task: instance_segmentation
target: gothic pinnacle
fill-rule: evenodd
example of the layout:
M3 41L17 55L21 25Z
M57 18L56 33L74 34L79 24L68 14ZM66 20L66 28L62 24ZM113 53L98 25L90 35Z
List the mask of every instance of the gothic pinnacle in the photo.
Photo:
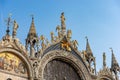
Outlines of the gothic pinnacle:
M86 43L87 41L86 46L86 53L91 54L89 55L93 55L92 52L92 51L90 47L89 42L87 36L85 37L86 39Z
M116 80L120 80L118 78L118 70L120 73L120 68L118 63L114 55L112 47L111 49L110 47L112 54L111 67L111 71L113 71L115 75Z
M118 63L114 55L113 50L114 49L110 48L112 53L112 62L111 60L112 64L111 62L111 68L113 68L115 66L119 67Z
M35 58L35 55L34 55L36 51L35 47L38 46L36 44L38 40L38 36L37 36L35 27L34 22L34 17L32 15L32 20L31 24L28 35L27 34L26 44L26 48L27 50L29 44L30 46L30 58Z
M103 68L107 67L106 66L106 55L104 51L103 53Z
M34 17L32 15L32 20L31 24L28 35L29 38L36 37L37 37L36 31L34 23Z

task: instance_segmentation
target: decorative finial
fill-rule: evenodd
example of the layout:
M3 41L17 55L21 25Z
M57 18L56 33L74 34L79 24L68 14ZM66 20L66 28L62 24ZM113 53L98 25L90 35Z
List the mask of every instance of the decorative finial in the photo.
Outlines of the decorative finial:
M88 43L88 37L86 35L85 38L87 41Z
M37 38L36 29L35 28L34 19L33 15L31 15L32 19L32 20L29 31L28 36L31 40L33 37Z
M115 75L115 79L116 78L115 80L120 80L118 78L118 72L120 72L120 68L118 63L114 55L112 47L111 49L110 47L112 54L111 67L111 72L112 70Z
M34 15L32 13L31 18L32 16L32 23L34 20Z
M104 51L103 53L103 68L107 67L106 66L106 55Z
M113 50L112 47L108 48L110 49L113 54Z
M7 20L4 20L8 23L7 24L6 23L7 27L6 33L8 36L10 31L9 28L12 22L11 19L12 14L10 13Z
M45 39L45 38L42 34L40 37L40 40L44 41Z
M86 35L85 39L86 37L86 50L87 54L88 54L92 56L93 56L93 54L88 40L88 37Z
M56 27L56 31L58 31L58 33L61 29L60 25L57 25Z

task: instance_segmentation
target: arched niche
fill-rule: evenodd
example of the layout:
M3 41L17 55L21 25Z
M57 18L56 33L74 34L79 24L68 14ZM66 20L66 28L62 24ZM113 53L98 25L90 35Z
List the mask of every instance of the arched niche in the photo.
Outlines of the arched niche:
M29 60L27 59L23 53L21 53L18 51L14 49L8 48L2 48L4 49L0 49L0 74L1 78L3 76L4 79L2 80L6 80L9 76L11 79L19 80L17 79L22 80L32 80L32 73L31 69L32 71L31 66Z
M71 70L74 74L75 71L75 76L80 78L76 80L92 80L89 73L86 68L84 64L79 59L69 52L68 52L61 50L55 50L53 51L48 52L46 55L44 55L40 61L39 70L39 80L44 80L45 76L44 73L45 75L45 70L47 65L51 65L52 62L56 64L56 61L62 65L62 64L65 65L67 66L65 67L70 67L66 69L73 69ZM63 77L63 79L64 80L67 80L65 79L64 78L66 77ZM64 67L59 67L62 68ZM56 66L55 67L56 69Z

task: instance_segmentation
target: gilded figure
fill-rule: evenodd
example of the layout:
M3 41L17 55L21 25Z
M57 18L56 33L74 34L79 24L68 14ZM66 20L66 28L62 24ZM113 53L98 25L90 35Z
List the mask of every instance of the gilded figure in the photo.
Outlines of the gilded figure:
M70 44L68 41L63 41L65 40L61 41L61 45L62 49L66 49L67 51L71 51Z

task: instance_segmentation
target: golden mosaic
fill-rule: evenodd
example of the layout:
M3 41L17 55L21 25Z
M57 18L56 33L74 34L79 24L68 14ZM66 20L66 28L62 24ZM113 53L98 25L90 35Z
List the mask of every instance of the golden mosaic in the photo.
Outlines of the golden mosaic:
M23 74L27 74L27 70L23 62L24 61L22 61L15 55L11 53L7 52L2 52L4 53L0 53L0 69L3 70L10 71L14 73L14 72L17 73Z

